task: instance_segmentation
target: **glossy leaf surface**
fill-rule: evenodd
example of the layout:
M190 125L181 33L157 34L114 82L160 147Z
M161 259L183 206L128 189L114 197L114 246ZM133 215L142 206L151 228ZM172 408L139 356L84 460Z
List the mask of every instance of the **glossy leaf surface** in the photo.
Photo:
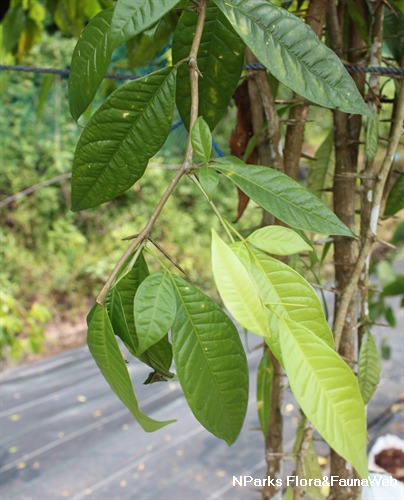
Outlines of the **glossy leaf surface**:
M178 299L178 311L172 329L173 348L175 364L179 380L186 399L194 415L205 428L213 434L231 444L235 441L241 429L246 413L248 401L248 368L245 353L236 328L225 313L208 297L199 290L177 276L172 276Z
M111 37L114 41L115 47L124 41L127 41L151 26L161 18L177 4L180 0L118 0L115 8L110 30Z
M96 305L89 322L87 341L89 349L101 372L112 389L123 403L129 410L145 431L152 432L157 430L175 421L176 420L164 421L156 421L145 414L140 410L133 390L132 383L113 331L106 308Z
M70 112L73 118L77 121L92 101L108 67L112 54L113 47L109 30L113 14L113 8L99 12L87 25L82 32L75 47L72 57L68 84Z
M367 479L368 474L366 449L367 445L366 420L364 405L356 378L349 366L341 359L335 351L302 325L285 317L279 317L279 336L284 364L292 391L305 414L329 445L339 454L354 466L360 476Z
M229 246L212 229L212 270L217 288L225 306L233 316L243 327L252 332L266 337L269 334L266 309L261 298L257 285L244 266L237 257Z
M287 224L298 229L304 229L323 234L330 234L352 236L353 234L345 224L320 200L297 182L281 172L267 167L256 165L247 165L236 158L230 157L218 159L214 167L225 175L253 200L266 210Z
M362 98L354 82L335 53L321 42L310 27L288 11L265 0L213 0L226 16L236 31L262 64L281 82L299 94L313 102L329 108L333 108L350 113L356 113L370 115L369 110Z
M139 355L166 336L173 323L176 313L176 298L169 273L164 271L160 271L149 276L140 284L134 299L134 309L135 323L138 341L139 343L137 353Z
M244 44L240 38L234 31L225 17L211 1L207 9L207 13L197 60L198 67L204 77L199 79L199 115L203 117L208 124L212 131L224 114L239 80L244 62ZM195 12L185 11L181 16L174 35L173 46L173 62L176 63L188 57L192 43L198 16ZM189 128L190 92L189 67L182 64L178 69L177 92L177 106L182 119L186 127Z
M75 211L93 207L110 200L123 193L133 185L143 174L149 160L162 146L170 130L174 106L176 71L175 67L169 67L137 80L126 84L110 95L108 99L94 114L81 134L75 153L72 177L72 210Z
M248 242L262 251L277 255L289 255L302 252L312 251L312 247L293 230L280 226L266 226L255 231L247 237L247 242Z
M370 332L366 332L362 339L358 362L358 382L365 405L369 402L377 387L380 380L381 372L381 360L379 351L374 339Z

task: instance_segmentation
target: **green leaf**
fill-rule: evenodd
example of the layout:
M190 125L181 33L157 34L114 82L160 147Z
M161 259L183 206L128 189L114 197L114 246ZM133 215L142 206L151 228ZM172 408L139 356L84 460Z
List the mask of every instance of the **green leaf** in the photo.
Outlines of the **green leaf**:
M174 106L176 71L175 67L168 67L142 78L124 85L111 94L108 99L94 114L81 134L75 153L72 177L72 210L76 211L97 206L114 198L129 189L143 174L150 158L160 149L166 139L171 127Z
M106 300L113 327L115 333L124 343L133 356L137 357L143 362L151 367L156 371L167 377L172 377L170 370L172 359L172 349L168 339L167 335L157 343L152 346L142 354L138 356L137 353L139 343L135 326L134 315L134 297L140 285L147 277L149 273L144 257L140 255L133 267L117 285L110 292ZM117 292L119 297L115 296Z
M161 18L177 4L180 0L118 0L113 15L110 31L110 35L114 42L115 48L123 41L127 41L148 28Z
M235 441L242 427L248 404L248 367L245 353L236 328L224 312L208 297L199 290L177 276L173 276L173 281L178 297L178 312L172 328L172 334L174 358L179 380L186 399L195 417L209 432L231 444Z
M225 306L239 323L243 327L252 332L264 336L269 335L266 309L260 297L259 289L251 276L229 246L218 236L216 232L212 228L212 268L215 281L217 288Z
M176 313L176 298L169 273L166 271L160 271L149 276L141 283L136 293L134 301L134 313L137 336L139 343L137 353L139 355L166 336L173 323Z
M402 56L404 49L404 1L399 6L398 2L394 2L396 8L395 13L389 9L385 9L384 14L384 24L383 33L384 37L383 42L383 55L385 55L385 47L388 48L387 56L393 56L398 65L400 65L402 60Z
M351 463L362 478L368 478L367 457L366 449L367 445L366 420L365 411L357 380L351 369L338 355L335 351L302 325L285 317L279 317L279 336L284 364L292 391L305 414L329 445L346 460Z
M107 312L106 308L96 305L91 317L89 324L87 340L88 346L91 353L101 372L111 388L132 414L146 432L153 432L175 421L176 420L165 421L159 422L149 417L140 410L133 390L132 383L113 331Z
M382 294L385 296L399 295L404 294L404 275L397 275L394 280L385 285L383 288Z
M212 147L212 136L208 125L205 121L201 115L196 121L192 129L191 134L191 138L193 150L199 160L205 163L209 163Z
M212 131L226 112L229 103L240 78L244 61L244 43L234 31L225 17L211 1L208 6L200 47L198 53L197 65L203 76L199 81L199 115L203 116ZM188 57L194 36L198 16L196 12L185 11L182 14L175 31L172 50L173 62L176 63ZM182 65L178 68L177 91L177 105L181 118L188 129L191 98L189 74L189 66Z
M17 48L18 42L20 37L24 31L26 24L26 14L22 5L16 5L8 9L2 21L1 25L3 33L2 40L3 48L6 53L14 52Z
M323 44L308 25L303 23L300 19L287 11L270 3L266 0L215 0L216 4L226 16L236 31L255 55L278 80L299 94L313 102L329 108L334 108L349 113L357 113L371 116L368 107L363 100L354 82L335 53Z
M178 0L161 0L155 6L151 0L120 0L114 8L103 10L92 19L82 32L74 50L71 63L69 79L69 96L70 112L76 121L84 112L92 101L110 63L113 51L121 44L129 40L142 32L153 24L178 3Z
M365 404L369 402L377 387L380 380L381 372L381 360L379 351L374 339L370 332L366 332L363 336L362 339L358 362L358 381L360 390Z
M304 491L308 494L311 499L316 500L320 500L324 499L324 495L322 492L322 486L315 486L314 481L317 480L321 485L323 481L323 477L320 465L318 461L318 456L314 447L313 440L311 440L303 456L303 462L304 478L308 480L308 486L304 487ZM309 482L311 478L313 481Z
M278 255L289 255L302 252L313 251L312 247L300 236L294 230L280 226L268 226L257 230L248 236L246 241L262 251Z
M258 367L257 380L257 409L260 425L265 438L266 440L268 433L268 428L271 409L271 394L273 378L273 367L270 356L270 350L265 350Z
M324 316L319 297L309 283L296 271L287 265L251 247L247 248L240 242L237 246L237 256L249 270L259 290L261 299L268 307L267 314L270 334L266 338L267 343L276 357L282 363L279 335L279 325L278 315L285 317L300 324L323 341L330 347L334 347L334 339L330 328Z
M334 166L334 157L333 153L334 139L334 131L330 130L326 137L318 149L315 154L316 161L311 162L307 184L307 189L318 196L320 199L324 199L324 189L332 186L332 181Z
M373 163L374 159L375 159L378 148L379 138L379 122L377 114L375 112L373 119L368 118L367 123L365 145L365 150L366 158L368 162Z
M297 182L281 172L267 167L256 165L247 165L233 156L226 158L218 158L214 168L224 174L255 202L279 219L295 228L308 230L322 234L329 234L349 236L355 236L350 230L324 203Z
M214 170L210 168L206 167L202 167L198 169L198 177L201 184L207 195L211 199L213 193L216 189L219 183L219 177L218 173Z
M38 97L36 108L36 122L38 121L43 109L50 91L55 81L55 75L49 74L44 75L42 83Z
M112 55L113 47L109 30L113 13L113 8L102 11L93 18L83 30L74 49L71 62L68 84L70 113L76 121L84 112L92 101L108 67Z
M357 4L354 0L347 0L347 8L349 16L352 20L358 31L362 39L367 45L371 44L369 33L369 29L367 25L367 19L365 14L369 14L367 6L362 10Z
M404 209L404 176L402 173L396 181L388 196L384 213L385 216L391 216L396 214L400 210Z

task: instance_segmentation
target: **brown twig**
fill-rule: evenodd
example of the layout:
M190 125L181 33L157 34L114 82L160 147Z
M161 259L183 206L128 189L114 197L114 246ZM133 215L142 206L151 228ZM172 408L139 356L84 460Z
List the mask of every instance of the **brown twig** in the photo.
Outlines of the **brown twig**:
M189 135L184 160L180 168L170 183L143 230L142 230L119 260L103 287L96 300L98 304L102 305L115 279L129 257L135 250L138 246L148 238L153 227L163 208L181 179L183 175L189 173L192 167L192 153L191 130L197 118L199 106L198 89L198 81L200 74L197 64L197 57L203 30L208 0L201 0L198 6L198 10L199 14L194 37L189 56L191 91L191 105Z

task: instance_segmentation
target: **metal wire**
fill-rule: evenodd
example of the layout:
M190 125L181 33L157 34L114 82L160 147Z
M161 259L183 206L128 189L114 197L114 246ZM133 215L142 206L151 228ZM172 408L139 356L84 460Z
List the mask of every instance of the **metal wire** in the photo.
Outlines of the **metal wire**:
M70 72L69 69L62 69L38 67L33 67L17 65L0 65L0 70L5 71L12 71L42 74L52 74L64 77L68 77ZM367 66L369 67L352 65L347 64L345 67L350 72L356 72L376 74L390 76L404 76L404 67L383 67ZM106 78L124 81L127 80L134 80L141 77L129 74L113 73L107 73L103 76ZM266 70L265 66L259 63L251 63L243 65L245 70Z

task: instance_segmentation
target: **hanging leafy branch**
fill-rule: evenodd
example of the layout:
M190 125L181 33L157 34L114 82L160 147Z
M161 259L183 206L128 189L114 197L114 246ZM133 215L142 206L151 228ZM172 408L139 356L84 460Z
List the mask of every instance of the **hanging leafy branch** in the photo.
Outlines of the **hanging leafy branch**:
M172 362L189 407L202 426L231 445L242 429L248 402L248 370L246 356L236 328L225 312L200 290L169 270L168 264L155 257L147 246L154 225L177 185L189 178L201 190L220 222L229 244L212 230L212 272L224 305L240 325L261 337L284 368L295 396L305 415L333 449L353 465L361 477L367 477L365 402L373 387L361 365L360 386L352 370L334 349L334 340L315 291L297 271L269 254L283 256L312 250L311 246L292 229L281 227L265 227L244 238L227 222L211 199L220 177L233 183L261 207L294 229L355 239L355 234L313 193L276 169L246 164L236 157L212 159L212 130L222 118L241 75L245 45L268 69L278 81L319 106L374 117L336 54L323 44L308 26L286 10L264 0L201 1L186 4L175 30L173 44L173 65L126 84L111 94L84 127L75 152L72 181L72 210L90 209L117 197L142 178L151 157L157 153L169 135L175 104L189 133L184 160L143 229L135 237L106 282L88 318L88 342L91 353L111 387L146 431L153 431L173 421L157 422L141 412L116 338L120 338L131 354L154 369L147 382L173 377ZM73 54L69 84L70 109L76 121L92 101L115 48L150 27L179 2L118 0L115 9L101 11L85 28ZM271 411L267 396L272 380L270 360L266 354L260 365L258 381L260 423L264 433L271 432L264 426ZM150 276L144 255L154 256L162 269ZM371 342L363 348L366 357L372 357Z

